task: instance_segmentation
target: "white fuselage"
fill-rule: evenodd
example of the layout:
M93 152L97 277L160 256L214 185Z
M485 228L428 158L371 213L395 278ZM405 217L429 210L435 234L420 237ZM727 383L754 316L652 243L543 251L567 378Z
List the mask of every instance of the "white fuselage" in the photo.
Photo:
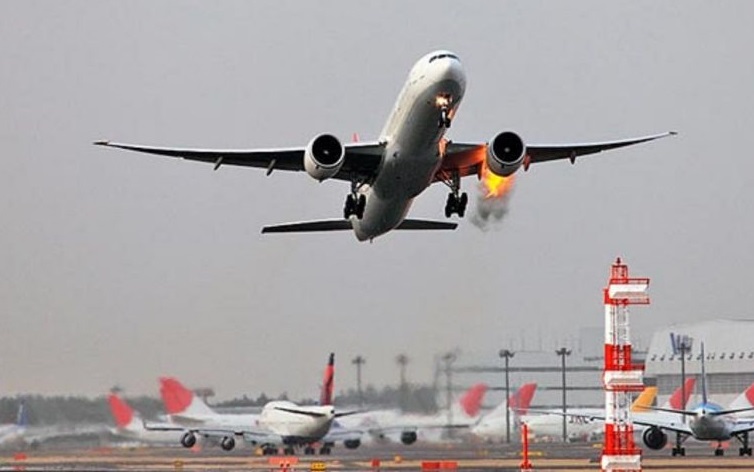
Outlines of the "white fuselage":
M731 433L735 420L732 416L726 415L721 415L717 416L709 415L707 413L721 410L720 406L710 403L699 406L695 408L696 414L689 419L688 425L692 432L695 439L702 440L714 440L719 441L731 439Z
M359 190L368 198L362 220L351 217L356 236L361 241L372 239L397 227L407 215L413 199L431 184L442 160L439 144L447 128L439 125L441 110L438 100L446 103L448 116L453 117L465 92L466 78L460 61L451 52L437 51L425 56L414 65L380 136L380 141L386 143L380 171L374 181Z
M334 406L309 406L303 407L287 401L274 401L266 404L260 416L258 425L283 438L283 442L287 444L309 444L321 440L329 431L335 416ZM319 416L310 415L285 411L280 408L301 411L307 411Z

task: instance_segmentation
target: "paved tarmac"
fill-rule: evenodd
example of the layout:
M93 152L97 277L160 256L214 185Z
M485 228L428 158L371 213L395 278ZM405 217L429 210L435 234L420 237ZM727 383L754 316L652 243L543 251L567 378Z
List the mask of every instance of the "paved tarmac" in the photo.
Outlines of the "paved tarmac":
M302 456L294 458L258 456L252 448L239 448L229 453L213 448L194 451L181 448L111 447L30 451L19 453L8 452L0 454L0 471L183 471L187 472L222 471L251 471L262 470L275 472L378 471L404 471L451 472L457 470L466 472L520 470L520 446L455 444L449 445L416 445L410 446L394 445L364 446L354 451L339 449L331 456ZM645 470L660 471L707 470L754 470L754 458L739 458L737 448L732 447L724 457L714 457L712 447L707 444L687 444L687 457L670 457L670 451L644 451L643 466ZM553 444L532 444L530 459L534 470L579 471L584 470L599 470L600 444Z

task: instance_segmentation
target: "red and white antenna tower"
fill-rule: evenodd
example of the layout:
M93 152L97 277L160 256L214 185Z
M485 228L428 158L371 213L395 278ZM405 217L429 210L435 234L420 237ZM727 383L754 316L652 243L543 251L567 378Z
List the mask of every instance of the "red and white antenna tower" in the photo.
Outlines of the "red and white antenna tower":
M627 266L618 258L612 266L610 279L604 291L605 319L605 334L603 383L605 392L605 436L600 468L604 471L632 471L641 470L641 451L634 442L632 421L630 416L631 392L641 391L643 387L643 373L642 366L633 364L630 337L628 305L646 305L650 302L647 293L649 278L630 278Z

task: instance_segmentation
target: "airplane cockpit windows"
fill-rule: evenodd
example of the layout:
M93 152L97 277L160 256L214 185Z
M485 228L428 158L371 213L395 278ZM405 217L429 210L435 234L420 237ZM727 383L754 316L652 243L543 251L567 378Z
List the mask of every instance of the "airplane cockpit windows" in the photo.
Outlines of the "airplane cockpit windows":
M432 55L434 56L430 57L429 62L430 63L438 59L449 58L455 59L455 60L460 62L460 59L455 55L451 53L441 53L443 54Z

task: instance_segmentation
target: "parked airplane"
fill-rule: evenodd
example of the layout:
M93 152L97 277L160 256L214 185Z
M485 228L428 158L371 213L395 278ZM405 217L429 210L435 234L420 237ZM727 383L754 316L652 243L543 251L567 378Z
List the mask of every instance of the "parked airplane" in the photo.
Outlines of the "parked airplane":
M350 416L339 421L347 430L363 430L377 440L398 440L405 445L410 445L416 442L420 437L425 440L439 439L442 434L447 434L449 430L470 428L478 419L481 411L481 404L488 388L486 384L480 383L471 386L456 402L451 405L450 412L446 409L432 415L407 414L398 410L372 410Z
M378 140L373 142L357 142L344 144L331 134L318 134L306 146L281 148L240 150L169 148L98 141L93 144L171 157L175 157L211 163L216 171L222 164L264 168L269 176L274 170L305 171L319 182L332 178L350 183L350 192L346 198L342 219L302 222L263 227L262 233L271 233L353 230L359 241L371 240L394 229L405 230L451 230L458 226L452 222L419 220L406 218L414 199L433 183L442 182L450 188L445 208L446 218L453 215L464 216L468 200L467 193L461 193L461 178L467 176L507 178L523 167L526 171L531 164L568 158L573 164L577 157L649 141L667 136L674 132L623 140L578 144L526 144L519 135L511 131L500 132L486 143L453 142L444 137L465 93L466 76L458 56L449 51L435 51L424 56L414 65Z
M108 403L116 426L112 431L114 435L120 437L140 443L166 445L171 444L176 446L181 437L181 431L165 431L149 430L144 427L144 422L140 415L124 400L114 392L108 395Z
M494 441L499 442L505 440L506 436L506 411L510 411L507 416L511 432L517 431L520 423L520 417L527 414L530 405L537 387L537 383L528 383L523 385L512 394L494 409L482 417L471 427L470 432L475 436L490 442Z
M569 441L580 441L589 440L601 436L604 425L603 418L605 409L589 408L573 408L567 410L566 416L567 428L567 437ZM563 412L542 410L521 417L521 421L527 423L530 433L536 437L559 438L563 435ZM654 401L657 391L656 387L646 387L631 405L631 412L645 411ZM675 405L682 408L680 400L681 394L679 388L669 401L668 406ZM687 389L686 399L690 396L691 390Z
M36 449L44 443L51 441L70 440L97 440L108 433L106 425L102 424L56 425L42 426L29 424L28 417L28 407L23 400L19 402L15 423L0 425L0 448L27 448Z
M146 429L182 431L181 444L188 449L196 444L198 436L219 439L223 449L230 450L236 446L234 436L240 436L250 443L261 446L264 454L277 454L278 446L283 445L285 454L294 454L297 447L303 447L306 455L315 453L315 443L321 443L319 454L329 454L335 441L342 441L347 448L357 448L360 444L361 431L330 431L331 425L336 418L350 414L349 412L336 412L332 404L334 373L334 354L331 353L325 373L320 400L322 404L311 406L301 406L289 401L271 401L264 406L260 415L231 415L217 414L203 404L209 412L200 407L199 399L192 395L193 399L189 402L194 411L203 410L196 415L185 412L169 415L177 424L172 426L147 424ZM238 418L247 418L240 422Z
M662 449L667 443L667 435L664 431L671 431L676 433L676 444L672 450L672 455L685 455L685 449L682 444L689 437L704 441L717 441L718 445L715 450L715 456L721 456L725 453L720 442L735 438L742 444L739 450L739 456L752 455L752 449L749 445L749 432L754 430L754 419L739 419L734 415L754 410L752 407L726 409L708 400L705 364L704 343L701 343L701 362L702 402L691 410L668 408L655 408L656 410L668 413L674 413L673 417L680 415L685 419L680 421L673 418L660 418L651 420L635 419L633 423L648 426L643 435L643 439L648 448L657 450ZM685 420L688 415L689 421Z

